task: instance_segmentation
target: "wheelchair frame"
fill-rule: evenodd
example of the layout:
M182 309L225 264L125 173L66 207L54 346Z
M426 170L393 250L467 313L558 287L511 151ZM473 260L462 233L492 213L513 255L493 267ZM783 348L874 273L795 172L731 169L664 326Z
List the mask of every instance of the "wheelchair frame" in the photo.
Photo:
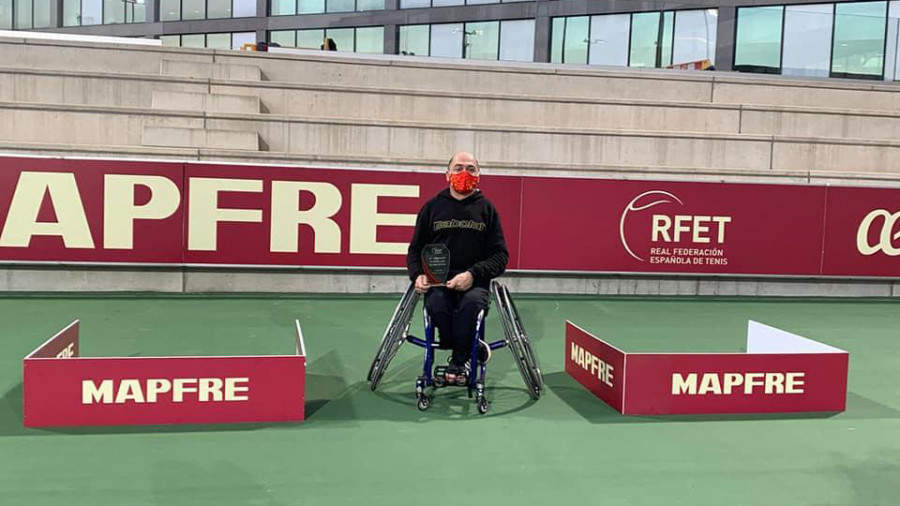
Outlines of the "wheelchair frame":
M391 361L405 341L425 349L423 372L416 380L415 389L418 409L425 411L430 407L432 398L428 393L429 388L435 389L450 386L434 373L434 351L438 346L427 309L423 309L425 332L425 340L408 334L414 311L420 297L411 283L401 298L390 320L371 364L367 378L373 391L377 388ZM496 281L491 282L491 292L506 338L486 344L493 350L506 347L510 349L530 396L535 400L539 399L544 387L543 377L529 338L517 309L506 286ZM470 357L470 371L465 385L470 398L474 395L479 413L486 414L490 405L485 395L486 364L478 362L478 341L483 340L485 333L485 318L489 308L479 311L475 331L476 335Z

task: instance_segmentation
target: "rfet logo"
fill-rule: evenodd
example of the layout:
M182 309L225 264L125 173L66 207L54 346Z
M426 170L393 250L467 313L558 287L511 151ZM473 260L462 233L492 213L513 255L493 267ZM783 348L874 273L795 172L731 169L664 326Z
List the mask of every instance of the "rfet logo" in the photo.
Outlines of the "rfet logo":
M900 228L898 224L900 220L900 211L892 213L884 209L878 209L870 212L861 222L857 232L857 249L862 254L868 256L881 252L889 256L900 256L900 247L895 246L893 241L900 240ZM881 229L875 228L877 234L874 243L870 239L872 228L880 218L884 220L880 221Z
M675 194L662 190L650 190L637 196L628 203L621 214L619 230L621 243L630 256L642 262L649 260L650 264L701 265L727 265L728 261L724 248L727 238L728 225L732 222L732 216L704 214L689 214L684 212L685 203ZM649 225L643 212L652 208L659 208L670 212L656 212L650 216Z

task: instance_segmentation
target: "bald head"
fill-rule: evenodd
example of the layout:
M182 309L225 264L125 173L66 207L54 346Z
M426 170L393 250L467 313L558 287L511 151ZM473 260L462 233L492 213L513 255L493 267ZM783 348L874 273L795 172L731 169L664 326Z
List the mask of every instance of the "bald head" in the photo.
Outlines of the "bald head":
M468 152L460 151L453 155L448 163L448 170L452 170L455 164L469 165L473 165L480 170L480 167L478 162L474 155Z
M468 152L461 151L453 155L448 163L447 174L448 181L451 175L459 172L466 171L476 176L480 176L480 167L478 162L474 155Z

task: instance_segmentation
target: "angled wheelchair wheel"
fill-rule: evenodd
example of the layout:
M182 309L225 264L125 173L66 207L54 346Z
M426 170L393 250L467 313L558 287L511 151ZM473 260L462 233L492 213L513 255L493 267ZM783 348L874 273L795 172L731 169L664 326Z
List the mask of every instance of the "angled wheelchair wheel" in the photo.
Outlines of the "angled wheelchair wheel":
M414 285L410 284L394 311L371 364L367 378L373 391L375 390L386 371L388 366L405 340L413 315L414 310L420 296L414 289Z
M509 305L513 323L517 331L525 358L535 386L542 392L545 386L537 356L534 352L532 343L525 329L514 301L510 295L508 289L502 285L502 289Z
M498 311L508 347L513 355L516 364L525 383L529 395L536 400L540 397L543 387L543 380L539 369L536 365L536 360L527 339L527 335L523 333L524 329L511 303L508 291L504 286L495 281L492 285L492 291L498 307Z
M374 358L371 364L367 377L367 382L372 380L382 361L386 350L391 343L391 339L395 333L395 328L397 327L401 314L408 303L413 289L411 284L401 297L401 299L395 308L387 327L380 342Z

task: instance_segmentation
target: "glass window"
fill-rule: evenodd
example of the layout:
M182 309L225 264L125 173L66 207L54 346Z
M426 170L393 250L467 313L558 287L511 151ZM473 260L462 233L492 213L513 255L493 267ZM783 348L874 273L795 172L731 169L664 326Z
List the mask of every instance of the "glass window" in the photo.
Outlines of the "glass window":
M298 14L304 14L325 13L325 0L299 0Z
M296 32L293 30L286 30L282 31L271 31L269 35L269 41L272 43L276 43L282 47L296 47Z
M680 11L676 13L674 33L673 55L672 64L680 64L698 61L706 59L715 64L716 41L718 14L717 9L708 9L705 10Z
M0 0L0 29L12 29L12 0Z
M432 5L435 7L443 6L447 6L464 5L464 0L432 0Z
M146 14L147 8L146 3L142 2L140 3L130 2L126 2L125 6L126 8L126 23L141 23L146 22Z
M886 53L886 59L885 80L900 80L900 0L895 0L890 3L888 19Z
M338 51L350 52L354 51L354 28L339 28L337 29L326 29L325 36L332 39L336 43Z
M180 47L181 43L180 36L178 35L165 35L158 37L161 41L163 46L170 47Z
M299 30L296 32L297 38L297 48L320 49L323 43L324 37L325 37L324 30L320 29L313 29L311 30Z
M205 0L182 0L182 20L197 20L206 18ZM183 46L187 47L183 40L182 42ZM194 45L189 47L195 47Z
M77 26L81 24L81 0L63 0L63 26ZM0 20L0 27L1 29L4 23ZM0 0L0 5L3 5L3 0ZM0 11L2 11L4 7L0 7ZM2 19L2 15L0 15L0 19Z
M360 53L377 54L384 54L384 27L366 27L366 28L356 28L356 52Z
M361 11L384 10L385 6L385 0L357 0L357 10Z
M238 50L242 47L244 43L256 44L256 36L255 32L237 32L230 35L232 40L230 48Z
M565 26L566 18L558 17L552 19L551 32L551 63L563 63L563 51Z
M202 48L206 46L205 38L205 34L192 34L188 35L181 35L181 47L198 48Z
M466 4L468 5L483 4L498 3L501 1L499 0L466 0Z
M430 7L430 0L400 0L400 8L402 9L417 8L421 8Z
M160 21L174 21L180 19L180 0L160 0Z
M33 28L45 28L50 27L50 14L51 4L50 0L34 0L34 11Z
M233 18L254 17L257 15L256 8L256 0L234 0L233 5Z
M674 25L674 12L663 12L663 29L660 43L662 47L661 52L660 67L666 67L672 65L672 49Z
M839 3L835 5L834 35L832 63L832 75L839 77L865 76L881 78L883 74L887 2L863 2Z
M214 49L231 49L231 33L219 33L217 34L207 34L206 39L206 47Z
M411 25L400 27L400 37L399 54L425 56L429 56L429 47L430 29L429 25Z
M564 44L563 63L587 64L589 25L589 18L585 16L583 17L572 17L566 18Z
M124 2L121 0L104 0L104 11L103 24L117 24L124 23L125 14L124 7Z
M430 41L430 55L434 57L459 58L463 56L462 52L463 48L463 24L437 24L431 26Z
M595 16L591 18L590 44L589 59L588 63L594 65L627 66L628 62L631 15L627 14L615 14Z
M766 7L738 8L734 64L735 70L778 72L781 65L781 48L783 13L783 7L779 6Z
M634 67L646 67L653 68L657 66L657 46L660 33L660 12L641 12L632 15L631 38L631 45L629 66Z
M32 0L14 0L15 6L15 27L18 29L28 29L32 28Z
M465 58L488 60L497 60L499 52L499 21L485 22L465 23L465 30L466 40L465 49Z
M102 23L102 15L103 9L102 0L82 0L81 15L81 25L97 25Z
M297 11L296 0L271 0L270 7L270 13L272 16L285 15L295 15Z
M783 56L782 57L782 74L787 75L818 77L828 77L830 65L831 38L833 25L833 4L823 4L819 5L800 5L786 6L784 17Z
M535 23L533 19L527 20L502 21L500 25L500 38L499 59L506 61L533 61L534 51L534 43Z
M207 0L207 19L212 19L231 18L232 7L231 0ZM229 43L226 47L230 47L230 40Z
M355 0L326 0L326 12L351 12L355 10Z

